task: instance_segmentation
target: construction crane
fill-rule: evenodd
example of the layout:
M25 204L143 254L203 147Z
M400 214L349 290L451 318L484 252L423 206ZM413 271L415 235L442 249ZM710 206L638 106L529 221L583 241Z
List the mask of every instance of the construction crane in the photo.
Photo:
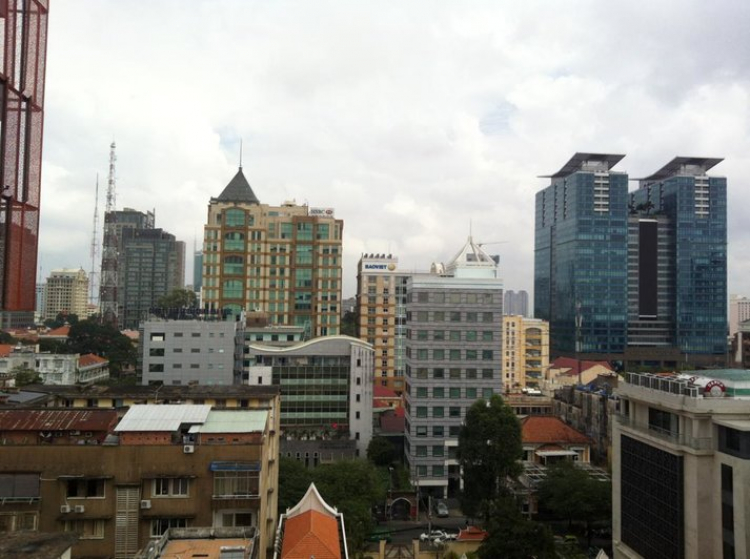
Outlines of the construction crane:
M98 172L96 177L95 198L95 203L93 217L93 222L91 244L90 250L91 264L89 279L89 302L92 306L96 304L96 297L97 291L95 286L96 268L96 259L98 252L97 234L98 224L98 201L99 177Z
M103 323L118 327L118 299L117 295L118 275L118 243L116 223L116 175L115 170L116 156L115 151L116 145L114 141L110 144L109 172L106 199L106 207L104 223L104 228L101 279L100 286L100 305L101 319Z

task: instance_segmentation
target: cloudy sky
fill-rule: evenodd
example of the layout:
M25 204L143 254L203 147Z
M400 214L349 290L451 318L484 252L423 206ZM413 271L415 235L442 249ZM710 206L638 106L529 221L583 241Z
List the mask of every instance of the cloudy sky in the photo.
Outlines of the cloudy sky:
M737 0L520 1L465 1L189 0L52 0L50 9L40 252L43 278L55 267L90 267L96 177L99 173L99 226L101 234L110 142L117 142L117 206L156 211L156 223L186 242L189 254L202 233L209 197L218 195L237 170L241 138L245 173L261 202L276 205L291 199L314 206L333 207L344 222L344 297L355 293L357 259L364 252L394 253L403 269L426 269L432 261L448 261L470 233L493 253L500 253L506 289L533 289L534 194L549 182L536 176L557 171L575 151L626 153L618 168L637 178L654 172L676 155L725 157L712 173L729 179L729 291L750 295L750 194L745 187L750 171L750 3Z

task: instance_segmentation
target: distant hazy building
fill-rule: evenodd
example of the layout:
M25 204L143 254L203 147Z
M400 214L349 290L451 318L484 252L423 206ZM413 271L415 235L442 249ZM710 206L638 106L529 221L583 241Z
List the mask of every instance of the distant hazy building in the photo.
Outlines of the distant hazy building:
M502 391L501 364L503 291L495 260L470 238L448 266L434 265L435 273L412 275L407 279L405 365L406 457L411 479L424 491L437 497L456 496L461 488L461 474L456 450L458 437L467 408L480 398L488 399Z
M729 312L729 332L730 336L734 336L740 328L740 324L750 319L750 299L746 297L734 294L730 295Z
M202 303L204 307L234 313L261 311L267 314L271 323L279 325L305 326L310 333L310 337L339 334L342 281L342 241L343 221L334 217L334 210L330 208L315 208L290 202L275 207L260 203L240 169L219 196L210 200L204 233L203 256Z
M140 337L142 384L187 385L194 383L206 385L231 385L239 381L241 370L240 354L243 338L243 322L234 320L223 321L217 320L163 320L153 319L141 323Z
M55 319L59 313L74 314L83 319L87 318L88 292L88 279L86 273L83 269L56 269L51 272L46 284L44 320Z
M194 251L193 256L193 283L192 287L195 293L200 307L201 299L202 283L203 255L202 251Z
M404 358L406 286L408 275L398 270L398 258L383 254L364 254L358 263L357 294L358 337L373 345L375 353L374 372L374 381L377 385L388 388L400 395L404 390Z
M185 244L164 230L155 228L154 212L143 212L130 208L113 212L108 212L105 218L113 223L119 249L117 259L117 301L119 325L124 329L137 329L140 322L148 317L149 309L155 307L158 299L176 289L184 287L185 251Z
M46 300L46 282L38 282L36 286L35 307L34 319L35 323L41 323L45 312Z
M524 290L516 292L512 290L506 290L504 296L504 315L519 315L525 317L529 317L528 302L528 293Z
M540 388L543 380L545 370L549 364L549 323L540 319L532 319L517 315L513 316L505 315L503 319L502 351L503 367L503 381L505 390L511 392L528 388Z

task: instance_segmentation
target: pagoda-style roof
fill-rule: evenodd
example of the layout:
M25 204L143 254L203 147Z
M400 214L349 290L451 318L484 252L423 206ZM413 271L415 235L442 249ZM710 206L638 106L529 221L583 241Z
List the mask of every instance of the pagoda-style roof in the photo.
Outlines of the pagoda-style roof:
M245 177L241 167L216 200L222 202L233 202L259 205L260 202Z

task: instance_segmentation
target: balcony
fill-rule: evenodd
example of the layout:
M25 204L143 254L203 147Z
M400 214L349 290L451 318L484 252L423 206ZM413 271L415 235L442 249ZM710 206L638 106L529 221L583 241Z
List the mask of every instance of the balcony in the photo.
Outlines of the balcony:
M618 423L622 426L645 435L659 439L677 446L687 447L696 451L707 452L711 452L715 450L715 443L713 438L709 437L695 437L685 434L677 433L643 423L636 422L628 416L618 412L615 416Z

